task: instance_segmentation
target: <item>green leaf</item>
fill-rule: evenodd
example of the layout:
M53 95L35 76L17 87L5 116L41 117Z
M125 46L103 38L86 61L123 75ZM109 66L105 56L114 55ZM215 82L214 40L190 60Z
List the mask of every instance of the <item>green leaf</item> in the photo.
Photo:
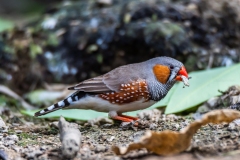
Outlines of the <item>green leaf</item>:
M79 120L83 120L83 121L96 118L103 117L107 117L108 115L108 113L97 112L92 110L86 110L74 109L71 109L67 110L58 110L45 115L38 118L56 118L62 116L66 118ZM21 112L24 114L31 116L34 116L34 113L38 111L39 110L22 110Z
M0 18L0 32L4 31L4 30L13 28L14 27L14 23L11 21Z
M25 95L24 97L33 104L42 105L42 104L49 105L55 101L57 99L61 97L62 97L62 92L60 91L51 91L39 89L40 90L35 90L30 92L26 94Z
M225 67L213 69L205 71L203 71L193 72L188 75L193 78L189 80L190 86L191 87L187 87L183 88L183 84L181 83L177 84L173 94L171 96L165 112L167 114L171 113L175 113L183 111L198 105L202 103L212 97L217 96L221 94L219 90L223 91L227 90L230 86L238 84L240 85L240 64L238 64L230 67Z

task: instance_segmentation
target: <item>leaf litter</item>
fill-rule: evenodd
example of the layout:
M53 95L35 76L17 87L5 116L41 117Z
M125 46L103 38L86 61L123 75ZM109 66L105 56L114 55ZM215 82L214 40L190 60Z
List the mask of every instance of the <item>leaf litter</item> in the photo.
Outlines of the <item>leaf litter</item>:
M204 115L201 120L197 120L191 123L190 125L183 129L179 132L167 130L161 132L151 131L147 131L145 134L138 143L133 143L131 144L127 147L121 147L113 146L112 148L114 152L118 155L123 155L133 150L145 148L149 151L160 155L170 155L179 153L186 150L189 146L190 146L193 135L204 125L208 124L209 123L219 124L224 122L229 123L238 118L240 118L240 112L238 111L233 110L229 109L224 109L222 110L218 110L212 111Z

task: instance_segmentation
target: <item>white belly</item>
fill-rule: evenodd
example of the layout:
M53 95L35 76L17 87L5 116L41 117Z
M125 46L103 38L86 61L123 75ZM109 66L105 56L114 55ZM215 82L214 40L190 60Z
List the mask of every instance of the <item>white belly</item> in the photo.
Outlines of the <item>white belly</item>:
M146 102L145 101L144 99L126 104L116 105L118 104L113 104L101 98L93 96L87 96L80 99L81 100L72 103L71 106L70 106L65 109L88 109L95 110L101 112L106 112L115 111L119 113L127 112L131 111L140 110L147 108L154 104L156 101L151 100Z

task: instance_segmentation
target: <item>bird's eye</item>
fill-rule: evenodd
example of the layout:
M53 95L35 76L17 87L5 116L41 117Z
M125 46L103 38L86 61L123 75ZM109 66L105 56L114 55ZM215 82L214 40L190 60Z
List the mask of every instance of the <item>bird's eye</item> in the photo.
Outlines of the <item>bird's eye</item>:
M174 66L172 65L170 65L170 69L174 69Z

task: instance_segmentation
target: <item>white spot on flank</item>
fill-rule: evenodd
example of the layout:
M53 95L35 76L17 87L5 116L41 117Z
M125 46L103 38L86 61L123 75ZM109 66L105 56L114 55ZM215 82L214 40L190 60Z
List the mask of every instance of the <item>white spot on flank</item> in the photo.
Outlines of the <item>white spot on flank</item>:
M131 87L132 90L134 90L134 87Z
M131 92L133 94L136 92Z
M121 99L123 99L123 97L118 97Z
M49 110L53 110L54 109L54 105L52 105L47 108Z
M42 110L41 109L40 114L43 114L44 112L44 110Z
M130 84L126 84L129 86L130 86Z
M132 85L135 85L135 83L132 83Z
M111 92L112 96L114 93L115 92Z
M124 87L124 84L121 84L122 87Z

